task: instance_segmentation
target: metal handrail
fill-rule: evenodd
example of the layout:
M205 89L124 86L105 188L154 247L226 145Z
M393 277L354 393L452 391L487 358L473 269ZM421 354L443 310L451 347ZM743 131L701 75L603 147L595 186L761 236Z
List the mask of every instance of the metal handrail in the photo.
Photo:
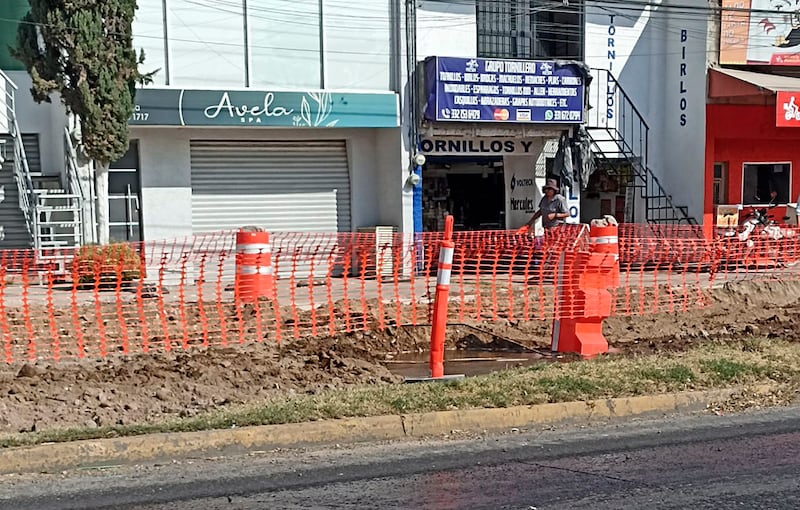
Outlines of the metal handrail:
M84 222L86 221L84 207L85 202L88 198L84 195L83 186L81 186L77 160L77 152L73 143L69 129L64 126L64 151L65 167L67 179L67 187L71 195L78 197L78 217L81 224L79 234L78 242L81 246L85 239L83 228Z
M606 72L608 76L613 81L615 86L619 91L625 99L630 106L633 112L637 115L639 119L646 129L649 132L649 126L645 120L644 117L635 105L635 104L620 85L617 79L613 75L610 71L603 69L596 68L592 68L593 70Z
M644 182L642 198L646 201L646 211L647 219L657 219L650 217L651 213L650 201L657 199L661 200L678 215L677 221L691 223L693 219L681 208L675 205L658 178L649 167L648 157L649 143L649 126L643 116L618 81L608 69L591 68L597 73L598 85L603 82L602 78L605 73L605 82L611 84L620 100L617 111L621 112L622 130L619 126L619 121L612 126L599 122L597 127L606 131L621 150L622 155L634 166L638 165L643 173L640 177ZM626 134L627 122L625 118L625 111L632 113L630 134L635 136L637 131L636 124L638 122L639 147L637 152L636 142L627 140ZM595 147L600 150L597 140L593 140ZM603 93L598 92L598 99Z
M80 184L80 180L77 161L77 152L75 148L68 128L64 127L64 134L65 160L65 165L67 176L67 183L70 193L79 196L81 201L85 200L82 187Z
M14 90L18 90L18 86L9 78L7 74L0 69L0 78L2 78L6 83L11 85Z
M35 249L40 249L40 241L37 234L38 230L38 196L35 194L21 132L16 119L15 110L15 91L20 89L4 72L0 71L0 75L6 86L2 104L4 108L0 108L0 112L8 126L9 132L13 139L14 163L14 174L18 190L19 206L25 217L27 230L31 236Z

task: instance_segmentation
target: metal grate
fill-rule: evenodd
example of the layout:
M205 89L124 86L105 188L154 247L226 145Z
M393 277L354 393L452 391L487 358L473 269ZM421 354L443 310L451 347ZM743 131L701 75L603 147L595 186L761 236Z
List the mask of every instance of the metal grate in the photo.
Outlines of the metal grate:
M583 48L582 5L565 5L564 1L518 0L476 0L477 28L477 42L478 56L484 58L515 58L519 59L560 58L581 60L583 56Z

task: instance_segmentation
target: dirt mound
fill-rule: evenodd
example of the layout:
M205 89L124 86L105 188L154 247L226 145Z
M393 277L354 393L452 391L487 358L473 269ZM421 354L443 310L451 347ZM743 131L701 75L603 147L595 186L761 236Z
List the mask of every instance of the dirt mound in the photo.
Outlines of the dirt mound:
M356 332L325 338L292 338L290 328L280 345L270 340L255 344L238 344L232 335L228 347L112 358L102 361L79 361L48 365L13 364L0 366L0 432L8 433L72 426L90 427L147 422L192 415L232 404L255 402L279 395L309 392L355 384L392 384L400 381L381 364L385 353L427 350L430 327L391 327L381 331ZM603 329L612 345L626 355L683 350L700 342L755 336L800 341L800 282L730 283L710 293L706 309L678 309L665 314L609 318ZM513 350L549 347L551 321L502 321L488 323L454 325L447 330L447 348Z
M648 353L666 351L684 350L697 342L759 336L764 336L792 341L800 341L800 282L752 282L728 283L710 293L711 305L705 308L694 310L676 310L676 313L652 315L639 317L613 317L604 322L604 332L611 344L627 352Z
M145 355L94 362L67 363L54 366L11 365L0 368L0 432L32 431L55 427L80 426L94 427L108 425L138 423L173 417L183 417L230 404L259 401L280 394L304 393L359 383L374 384L398 383L401 379L389 372L355 335L320 340L314 344L304 341L282 347L269 343L239 346L172 355Z

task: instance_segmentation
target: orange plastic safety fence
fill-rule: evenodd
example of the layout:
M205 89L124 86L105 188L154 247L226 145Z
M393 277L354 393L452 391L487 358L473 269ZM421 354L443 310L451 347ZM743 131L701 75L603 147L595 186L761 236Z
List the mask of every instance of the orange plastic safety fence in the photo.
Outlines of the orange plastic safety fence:
M0 251L0 337L3 359L8 363L24 360L107 357L266 341L274 342L409 325L430 325L441 234L322 233L270 233L271 268L256 268L256 274L274 274L274 297L244 302L236 300L237 249L235 231L225 231L165 241L72 250ZM454 232L455 247L448 308L449 323L546 320L580 317L591 305L579 290L597 286L597 274L588 270L590 247L587 225L566 225L541 236L505 231ZM612 315L631 315L684 312L709 303L706 290L725 283L746 280L800 280L800 233L795 229L760 231L744 239L721 230L709 239L695 226L620 225L618 241L620 269L619 286L613 290Z

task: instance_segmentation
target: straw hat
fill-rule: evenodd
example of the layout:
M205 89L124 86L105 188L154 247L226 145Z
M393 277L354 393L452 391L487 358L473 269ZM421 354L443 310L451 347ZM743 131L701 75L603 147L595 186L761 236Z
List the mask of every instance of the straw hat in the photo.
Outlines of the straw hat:
M556 180L554 179L547 179L545 184L542 189L544 193L548 188L552 189L556 192L560 191L559 190L558 184Z

